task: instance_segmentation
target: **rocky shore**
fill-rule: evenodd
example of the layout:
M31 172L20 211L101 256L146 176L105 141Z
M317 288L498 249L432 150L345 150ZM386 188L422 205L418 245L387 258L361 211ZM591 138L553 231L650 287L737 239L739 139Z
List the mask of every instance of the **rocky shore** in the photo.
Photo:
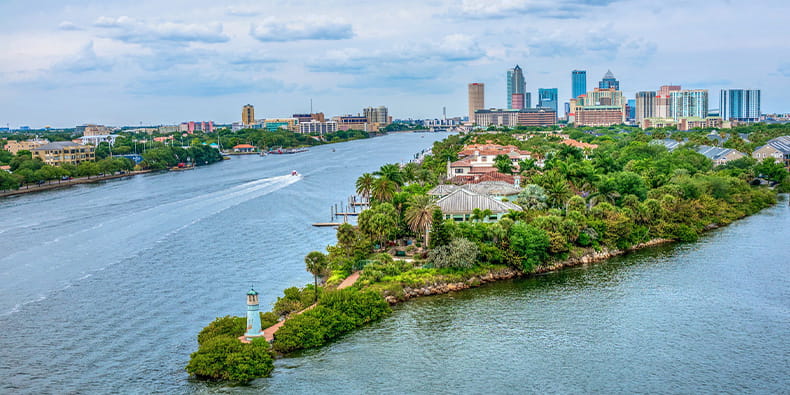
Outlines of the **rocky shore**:
M579 256L559 261L551 262L547 265L541 266L530 272L526 273L516 269L510 268L497 269L480 276L475 276L460 282L442 283L436 283L417 288L405 287L401 298L391 295L384 296L388 303L394 304L417 297L435 295L458 291L479 286L486 283L554 271L566 268L584 265L601 261L633 251L672 242L672 239L654 239L647 242L638 244L624 250L616 249L612 250L605 248L600 251L591 250Z

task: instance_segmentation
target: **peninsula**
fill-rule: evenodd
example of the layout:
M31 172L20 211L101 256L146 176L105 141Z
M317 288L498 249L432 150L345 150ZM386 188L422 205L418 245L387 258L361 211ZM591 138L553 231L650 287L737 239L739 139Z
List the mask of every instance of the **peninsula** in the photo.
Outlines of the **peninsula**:
M710 131L686 132L653 129L650 134L622 127L554 130L493 128L450 137L434 144L431 153L408 165L386 164L375 172L361 175L356 181L356 191L370 206L359 215L357 225L345 224L337 228L337 243L325 252L313 251L305 259L306 268L316 277L314 284L286 289L270 312L259 313L262 329L277 325L268 342L263 337L244 344L237 339L246 331L243 317L219 317L201 332L187 371L197 377L242 381L271 374L273 356L322 345L358 327L388 315L390 305L415 297L461 290L495 280L524 276L598 261L633 250L673 241L693 242L706 230L722 226L776 203L776 192L790 192L790 181L785 163L770 158L758 160L747 155L790 133L787 127L769 127L759 124L734 129L731 135L748 135L750 142L741 146L746 151L739 158L710 158ZM338 285L354 272L359 278L339 289Z

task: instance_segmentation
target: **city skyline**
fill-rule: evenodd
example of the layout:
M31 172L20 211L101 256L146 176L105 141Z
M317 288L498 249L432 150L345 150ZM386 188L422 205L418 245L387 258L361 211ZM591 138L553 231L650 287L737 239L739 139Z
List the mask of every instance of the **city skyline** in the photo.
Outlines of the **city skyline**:
M558 105L571 99L571 70L586 70L589 88L611 69L628 99L661 85L676 84L688 89L709 89L712 108L718 105L719 89L760 89L762 110L766 113L790 111L790 98L782 94L790 88L790 55L780 50L789 29L782 21L790 6L781 1L684 3L531 1L441 1L428 4L408 0L395 7L340 1L318 4L300 1L263 4L241 2L173 1L164 5L147 0L124 4L44 0L37 8L18 0L0 3L0 19L5 27L0 46L0 126L67 127L88 123L118 125L171 124L190 119L212 119L219 123L239 122L239 107L252 103L260 117L274 117L309 111L310 98L316 111L339 115L370 106L386 105L395 118L440 118L444 106L452 117L468 113L467 83L484 82L490 95L486 107L506 108L504 69L520 64L530 93L537 97L537 87L558 88ZM760 40L739 32L757 28Z

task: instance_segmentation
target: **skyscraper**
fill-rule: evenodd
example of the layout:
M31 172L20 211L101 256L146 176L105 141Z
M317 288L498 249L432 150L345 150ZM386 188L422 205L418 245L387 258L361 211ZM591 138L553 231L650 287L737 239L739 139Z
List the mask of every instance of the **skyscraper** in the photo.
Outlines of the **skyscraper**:
M585 70L572 70L572 98L574 99L583 94L587 93L587 79Z
M692 117L706 118L708 110L708 91L705 89L696 89L694 90L683 90L670 92L669 103L669 117L676 119Z
M556 112L558 111L558 88L539 88L538 93L538 108L549 108Z
M642 91L636 93L635 116L636 122L641 123L643 119L656 117L655 110L656 112L657 99L656 101L657 96L655 91Z
M485 93L484 84L482 83L469 83L468 86L468 100L469 120L471 123L475 123L475 111L480 110L485 108L484 93Z
M255 124L254 108L252 105L248 104L244 106L243 105L242 114L242 125L247 126Z
M369 123L388 124L388 110L386 106L380 106L376 107L368 107L363 109L363 113Z
M614 76L610 69L608 70L601 81L599 83L599 89L607 89L614 88L615 90L619 90L619 82Z
M507 109L520 108L526 108L526 83L521 69L517 64L514 68L507 71ZM520 105L516 104L518 107L514 106L512 100L514 94L520 94L523 101Z
M720 94L720 115L723 120L732 120L746 122L757 122L760 118L760 104L761 90L731 89L723 89Z
M660 118L666 118L670 117L669 110L669 98L671 92L676 92L681 90L681 85L662 85L657 93L656 98L655 109L653 113L653 117Z

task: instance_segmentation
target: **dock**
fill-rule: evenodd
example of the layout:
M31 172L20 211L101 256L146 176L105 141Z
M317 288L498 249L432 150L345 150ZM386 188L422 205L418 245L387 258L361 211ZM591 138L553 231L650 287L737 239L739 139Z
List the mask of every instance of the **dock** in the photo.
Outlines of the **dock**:
M356 216L360 214L357 212L337 212L336 211L335 216Z
M336 222L326 222L324 223L313 223L312 226L317 227L338 227L344 223Z

